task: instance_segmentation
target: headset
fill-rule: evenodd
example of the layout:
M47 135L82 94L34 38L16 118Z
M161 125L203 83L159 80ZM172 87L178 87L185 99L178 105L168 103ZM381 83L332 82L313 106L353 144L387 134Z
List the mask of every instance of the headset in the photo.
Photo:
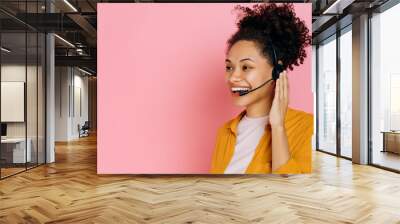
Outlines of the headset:
M265 85L271 81L276 80L278 79L280 74L284 69L283 65L279 63L278 62L275 50L272 44L269 45L271 46L273 53L273 67L274 65L272 72L272 78L268 80L256 88L255 89L247 90L239 90L234 92L239 92L239 96L242 96L254 91L260 88Z

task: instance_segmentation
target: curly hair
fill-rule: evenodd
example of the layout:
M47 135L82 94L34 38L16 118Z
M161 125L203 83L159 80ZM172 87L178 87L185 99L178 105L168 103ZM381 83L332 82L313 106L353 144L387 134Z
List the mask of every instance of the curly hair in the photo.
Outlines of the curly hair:
M243 40L254 41L260 49L262 53L272 64L273 60L273 49L275 50L277 59L282 61L284 69L288 69L293 70L293 65L303 64L304 60L307 55L305 49L307 46L311 44L311 37L304 21L300 20L295 14L293 4L289 3L278 5L272 3L268 4L255 4L252 9L248 7L238 5L233 9L241 11L241 15L238 16L239 20L236 24L239 30L231 36L227 43L228 45L226 53L238 40Z

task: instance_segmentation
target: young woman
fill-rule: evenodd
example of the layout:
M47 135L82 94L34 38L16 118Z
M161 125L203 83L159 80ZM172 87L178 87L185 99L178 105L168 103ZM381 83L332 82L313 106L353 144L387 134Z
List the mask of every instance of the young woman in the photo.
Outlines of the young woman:
M313 116L305 112L288 108L288 77L285 69L293 70L293 65L302 64L306 55L305 49L311 42L308 27L295 15L293 4L259 4L252 7L236 6L243 14L238 23L238 30L228 41L228 46L226 54L226 81L232 94L234 105L245 107L242 112L219 128L210 171L212 173L276 173L280 174L303 173L311 173L311 139L313 132Z

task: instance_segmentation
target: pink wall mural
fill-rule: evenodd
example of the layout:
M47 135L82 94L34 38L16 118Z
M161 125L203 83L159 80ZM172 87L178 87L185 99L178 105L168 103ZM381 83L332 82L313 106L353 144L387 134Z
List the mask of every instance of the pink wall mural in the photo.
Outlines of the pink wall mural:
M97 170L99 174L195 174L208 173L215 142L217 128L243 110L233 106L229 90L224 82L226 41L236 30L235 22L237 14L233 10L235 3L190 4L186 3L173 3L113 4L103 3L98 5L98 138ZM311 78L311 46L307 50L308 57L302 65L288 72L290 91L290 107L313 113L313 100ZM296 14L303 19L311 31L311 4L295 4Z

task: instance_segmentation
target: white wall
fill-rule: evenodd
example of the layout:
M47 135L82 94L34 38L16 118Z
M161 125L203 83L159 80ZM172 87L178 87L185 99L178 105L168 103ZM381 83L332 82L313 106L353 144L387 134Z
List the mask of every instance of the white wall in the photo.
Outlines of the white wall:
M75 89L74 96L74 107L72 110L73 119L71 120L73 129L72 127L71 133L74 138L78 138L79 133L77 128L78 124L83 125L85 121L88 121L88 77L86 76L81 76L82 73L79 72L77 76L76 71L78 70L75 70L74 81L74 91ZM81 109L81 111L78 110Z
M68 67L56 67L55 72L56 76L55 89L55 120L56 126L55 137L55 141L67 141L79 138L78 128L78 124L83 125L88 119L88 77L86 76L76 68ZM79 107L81 104L81 113Z
M55 141L64 141L68 140L68 125L67 121L69 114L68 110L69 106L68 101L69 100L68 91L70 81L69 72L69 68L65 67L56 67L55 70Z

